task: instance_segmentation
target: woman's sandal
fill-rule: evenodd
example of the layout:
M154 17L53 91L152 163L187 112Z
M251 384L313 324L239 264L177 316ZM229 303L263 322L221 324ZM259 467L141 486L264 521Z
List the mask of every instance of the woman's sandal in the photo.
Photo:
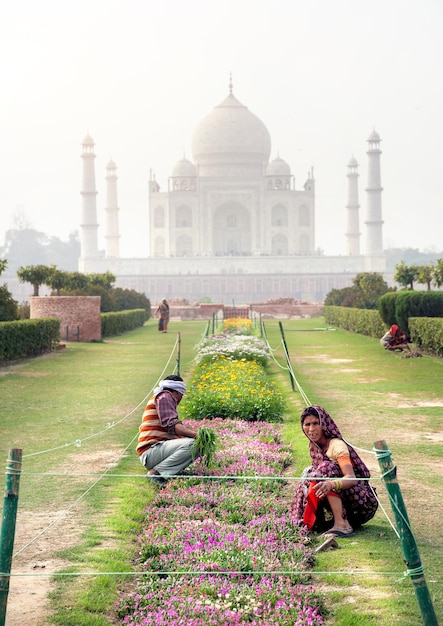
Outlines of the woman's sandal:
M337 528L332 528L327 531L320 536L324 537L332 537L345 538L353 536L355 534L353 529L350 527L345 530L335 529Z

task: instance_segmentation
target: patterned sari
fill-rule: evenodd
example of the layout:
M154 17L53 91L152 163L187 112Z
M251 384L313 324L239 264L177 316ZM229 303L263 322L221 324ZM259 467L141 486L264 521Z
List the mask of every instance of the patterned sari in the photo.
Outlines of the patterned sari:
M312 460L312 466L304 470L302 479L297 489L292 508L292 513L295 523L304 524L311 530L322 532L332 527L334 522L331 510L326 498L319 500L311 488L317 483L311 478L320 477L341 478L343 474L338 463L329 459L319 446L310 441L309 446L310 455ZM348 447L351 461L357 481L356 485L337 494L331 491L331 495L336 495L342 499L344 515L354 529L369 521L374 515L378 507L378 503L373 488L369 485L369 481L357 479L370 478L370 472L355 450L345 442ZM312 406L318 413L324 436L328 439L337 438L344 440L339 429L328 413L321 406Z

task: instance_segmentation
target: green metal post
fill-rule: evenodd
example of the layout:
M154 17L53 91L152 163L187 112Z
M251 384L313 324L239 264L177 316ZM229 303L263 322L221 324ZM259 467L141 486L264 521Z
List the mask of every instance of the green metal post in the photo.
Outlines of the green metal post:
M178 340L177 359L177 363L176 367L177 375L180 376L180 372L181 354L181 335L179 331L178 334Z
M425 578L417 545L412 531L396 474L396 468L392 462L391 455L385 440L375 442L374 446L395 518L397 529L399 533L405 560L419 606L424 626L438 626L437 620Z
M22 453L22 449L10 449L6 467L6 479L0 541L0 626L4 626L6 617L7 602L9 590L11 565L15 533L21 467Z
M283 326L281 321L279 321L279 326L285 351L286 360L288 367L289 375L292 388L293 391L295 391L295 387L294 380L291 369L290 364L291 366L288 352L284 333Z

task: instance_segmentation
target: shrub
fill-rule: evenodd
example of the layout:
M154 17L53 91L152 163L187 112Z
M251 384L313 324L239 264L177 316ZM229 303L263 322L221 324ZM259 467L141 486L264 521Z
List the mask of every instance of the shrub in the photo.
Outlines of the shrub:
M3 363L21 358L32 357L51 351L53 344L59 340L60 319L52 318L43 318L35 320L25 320L6 322L0 323L0 362Z
M395 304L396 322L409 336L410 332L408 320L412 317L443 317L443 292L439 291L400 291L396 299Z
M324 314L325 320L328 324L339 327L352 332L379 338L386 332L386 327L378 311L367 309L361 309L342 307L324 306Z
M412 316L409 320L409 326L411 337L411 341L415 343L418 347L437 355L443 357L443 318L430 318L422 317L414 318Z
M130 330L143 326L146 318L146 309L136 309L131 311L127 311L103 313L101 315L101 334L103 338L118 335Z
M395 309L396 305L396 298L400 292L388 292L380 297L378 303L378 310L381 317L385 323L389 327L397 322Z

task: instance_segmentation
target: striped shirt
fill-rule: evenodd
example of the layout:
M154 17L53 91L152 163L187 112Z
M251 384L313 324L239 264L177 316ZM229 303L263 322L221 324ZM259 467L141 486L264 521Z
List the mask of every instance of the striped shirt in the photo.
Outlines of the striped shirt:
M165 390L155 396L151 397L144 411L141 424L139 428L139 435L136 450L139 456L150 447L156 444L167 440L176 439L175 426L179 420L177 410L178 403L176 399L169 391Z

